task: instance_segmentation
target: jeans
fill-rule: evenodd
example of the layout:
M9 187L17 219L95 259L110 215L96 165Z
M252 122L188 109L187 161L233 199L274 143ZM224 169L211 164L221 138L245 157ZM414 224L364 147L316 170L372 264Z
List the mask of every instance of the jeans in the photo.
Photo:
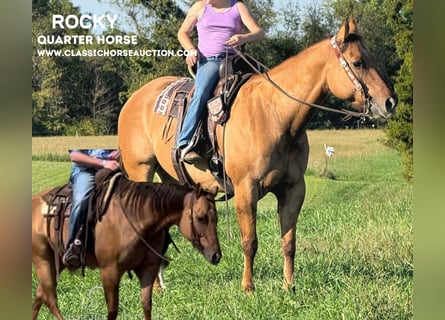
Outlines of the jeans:
M213 90L214 90L219 79L219 67L224 57L223 55L220 56L207 58L205 57L200 57L195 78L195 89L188 109L184 119L182 129L176 143L176 147L182 147L189 144L191 140L208 101L211 96Z
M94 172L82 170L77 172L71 176L70 181L72 184L73 196L69 222L69 236L68 245L74 241L76 234L83 223L85 221L88 207L89 197L95 186L95 179Z

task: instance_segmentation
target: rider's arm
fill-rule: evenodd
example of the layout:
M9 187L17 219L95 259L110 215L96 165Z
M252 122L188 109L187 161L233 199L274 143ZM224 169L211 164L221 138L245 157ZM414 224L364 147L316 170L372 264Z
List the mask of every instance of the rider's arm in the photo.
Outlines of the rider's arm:
M85 167L102 168L104 167L104 160L92 157L82 152L78 151L71 151L69 155L71 161L77 164Z
M71 161L79 165L86 167L90 167L98 169L102 168L106 168L111 170L115 170L119 168L119 164L118 161L114 160L105 160L92 157L82 152L78 151L72 151L69 155Z
M260 26L250 12L246 5L242 2L237 2L237 7L242 21L245 26L249 31L248 33L240 34L235 34L225 43L231 46L240 46L246 43L260 40L264 38L265 34L264 30Z
M195 47L191 39L190 35L192 31L204 9L203 2L199 1L192 6L186 16L177 34L178 39L182 47L190 53L186 57L187 64L192 66L196 63L197 59L197 52Z

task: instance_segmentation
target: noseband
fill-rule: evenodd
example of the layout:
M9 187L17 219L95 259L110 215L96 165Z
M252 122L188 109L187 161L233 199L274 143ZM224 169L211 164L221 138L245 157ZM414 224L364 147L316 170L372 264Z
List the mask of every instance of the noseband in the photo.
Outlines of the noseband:
M356 90L361 92L365 96L364 111L365 116L369 116L371 106L372 98L369 94L367 87L359 79L355 74L351 68L348 62L344 57L341 51L343 44L339 45L337 42L335 34L331 39L330 43L334 50L337 58L339 61L341 66L353 84Z

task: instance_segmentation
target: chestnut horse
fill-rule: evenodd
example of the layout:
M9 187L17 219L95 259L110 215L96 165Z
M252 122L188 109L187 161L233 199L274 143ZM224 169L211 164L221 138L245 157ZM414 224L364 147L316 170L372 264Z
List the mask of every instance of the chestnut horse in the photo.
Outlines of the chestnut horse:
M159 269L163 252L167 244L168 228L174 224L178 225L180 231L205 257L210 263L215 265L219 262L221 255L217 232L217 216L214 198L217 192L216 188L208 193L199 188L190 188L185 186L137 182L133 182L121 176L116 182L104 215L97 223L94 230L95 236L94 254L87 252L86 265L92 268L99 268L108 311L108 319L116 319L118 312L118 294L121 275L132 269L140 280L142 301L145 319L151 319L152 297L153 284ZM55 238L53 226L55 219L50 219L50 226L48 226L48 217L44 216L46 205L44 198L52 190L47 190L32 196L32 259L39 282L32 305L32 319L36 319L43 302L58 320L63 319L58 306L56 290L57 282L56 265L54 249ZM66 244L68 234L68 223L64 223L63 233ZM61 265L61 271L65 267Z
M241 241L244 254L244 268L241 286L244 291L254 290L253 275L254 259L258 245L256 228L257 202L270 191L277 197L284 262L284 288L293 287L297 219L305 196L304 174L307 166L309 149L305 127L317 110L300 101L314 104L322 102L328 93L351 103L354 108L370 117L389 117L395 110L397 98L378 73L372 57L365 47L354 20L346 20L333 38L320 41L263 74L254 75L243 85L234 101L225 129L219 125L216 134L217 142L225 156L225 170L234 187L234 203L241 234ZM172 140L164 140L162 132L166 118L154 112L154 104L161 91L178 78L167 75L149 82L131 96L121 111L118 126L119 145L125 169L131 179L138 181L152 181L155 171L163 181L178 180L171 159ZM192 165L185 165L190 177L205 188L216 186L223 189L203 161ZM171 127L177 125L173 120Z

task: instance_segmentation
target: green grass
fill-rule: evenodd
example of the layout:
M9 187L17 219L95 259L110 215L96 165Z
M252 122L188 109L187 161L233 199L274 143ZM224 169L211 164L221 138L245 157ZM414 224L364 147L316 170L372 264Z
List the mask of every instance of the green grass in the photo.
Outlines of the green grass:
M295 282L296 293L286 292L282 289L282 259L275 199L270 194L260 201L258 216L259 249L256 257L254 279L257 291L245 295L240 289L243 262L239 231L233 209L233 199L229 204L230 224L233 231L229 242L226 237L225 204L218 204L220 218L219 233L223 257L218 267L208 264L178 232L176 226L171 229L173 237L182 253L170 248L168 254L172 262L165 272L168 288L165 292L153 294L153 319L369 319L413 319L412 297L413 291L413 234L412 229L413 189L402 180L400 159L394 151L380 146L369 152L349 154L338 152L329 162L329 170L335 174L336 180L319 177L317 167L310 166L306 176L307 196L298 222ZM85 278L64 272L58 287L59 305L67 319L91 318L105 319L106 308L97 270L88 270ZM50 186L64 183L68 177L69 162L33 161L33 193ZM124 274L120 289L120 319L142 319L138 281ZM53 319L46 308L42 307L40 319ZM33 271L32 286L34 295L36 279ZM314 133L323 137L323 131ZM369 138L374 144L377 138ZM360 144L360 138L354 142ZM340 144L335 150L341 150Z

